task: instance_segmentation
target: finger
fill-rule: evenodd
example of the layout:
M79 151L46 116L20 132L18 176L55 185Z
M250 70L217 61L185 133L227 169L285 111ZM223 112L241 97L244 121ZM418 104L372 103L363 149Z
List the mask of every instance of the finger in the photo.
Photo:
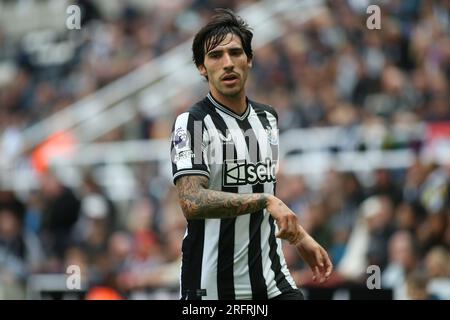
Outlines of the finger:
M289 244L294 245L296 245L297 241L295 236L290 236L288 240L289 242Z
M332 264L328 254L325 249L321 248L320 251L323 263L322 271L325 275Z
M326 256L325 255L326 260L325 258L326 264L326 270L325 275L327 279L331 274L333 270L333 265L330 258L329 259L329 255L325 252Z
M292 232L291 227L288 220L284 219L279 225L279 231L276 236L282 239L288 240L290 244L293 244L295 240L295 234Z
M326 253L323 248L319 248L319 249L315 251L315 255L317 266L318 274L318 278L320 281L320 283L322 283L327 279L325 275L326 265L325 258L323 254L324 253Z
M317 281L319 278L320 273L319 272L318 266L314 266L312 269L313 273L313 281Z
M321 270L324 266L324 263L322 254L320 249L316 250L315 249L314 255L315 253L316 262L320 268Z
M327 279L331 276L333 269L333 265L330 263L327 267L325 275Z
M279 232L280 238L288 240L290 242L292 235L290 231L288 221L284 220L279 225Z
M323 249L321 249L324 262L324 265L322 269L321 267L321 275L322 277L320 282L322 283L328 280L330 276L333 269L333 266L326 251Z
M288 227L287 222L285 218L281 218L277 220L277 226L280 232L282 230L287 230Z
M299 239L299 235L297 234L293 236L290 243L293 245L296 245L298 243Z
M284 239L286 238L286 229L285 222L281 220L277 221L278 232L276 233L276 237Z

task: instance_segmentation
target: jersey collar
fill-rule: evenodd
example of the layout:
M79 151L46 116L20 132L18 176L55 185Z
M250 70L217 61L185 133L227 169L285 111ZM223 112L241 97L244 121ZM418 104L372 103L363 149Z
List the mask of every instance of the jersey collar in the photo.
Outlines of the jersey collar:
M212 104L218 109L223 112L241 121L246 119L250 112L251 106L246 97L247 104L247 107L245 111L242 115L239 115L229 108L222 104L216 100L214 98L210 92L209 92L207 96L207 97Z

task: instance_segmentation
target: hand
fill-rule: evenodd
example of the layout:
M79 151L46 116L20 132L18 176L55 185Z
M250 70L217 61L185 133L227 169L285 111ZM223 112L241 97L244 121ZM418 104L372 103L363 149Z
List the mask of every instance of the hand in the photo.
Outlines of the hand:
M285 205L281 200L274 196L270 196L268 202L267 209L276 222L279 230L275 236L282 239L289 241L289 243L294 245L300 242L306 233L300 226L296 214Z
M313 273L313 282L318 280L322 283L328 280L333 270L333 266L331 261L327 253L324 248L317 243L310 235L306 235L297 245L297 250L303 259L309 266Z

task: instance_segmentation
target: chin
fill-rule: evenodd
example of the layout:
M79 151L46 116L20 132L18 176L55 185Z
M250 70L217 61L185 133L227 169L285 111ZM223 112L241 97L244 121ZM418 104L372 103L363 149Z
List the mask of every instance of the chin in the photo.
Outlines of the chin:
M242 92L242 88L235 87L237 88L225 88L219 92L222 93L220 94L227 96L234 96L238 95Z

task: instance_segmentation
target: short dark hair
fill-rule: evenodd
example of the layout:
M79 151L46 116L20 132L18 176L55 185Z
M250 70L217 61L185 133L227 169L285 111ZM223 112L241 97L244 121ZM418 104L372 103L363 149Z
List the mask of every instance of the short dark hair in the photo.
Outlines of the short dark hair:
M253 34L247 23L240 17L235 14L232 10L219 8L215 10L217 14L213 16L210 22L201 29L199 31L194 38L192 47L193 55L193 61L197 67L204 63L204 58L206 53L215 48L218 44L224 40L227 34L231 33L240 37L244 51L248 58L252 58L253 54L251 44Z

